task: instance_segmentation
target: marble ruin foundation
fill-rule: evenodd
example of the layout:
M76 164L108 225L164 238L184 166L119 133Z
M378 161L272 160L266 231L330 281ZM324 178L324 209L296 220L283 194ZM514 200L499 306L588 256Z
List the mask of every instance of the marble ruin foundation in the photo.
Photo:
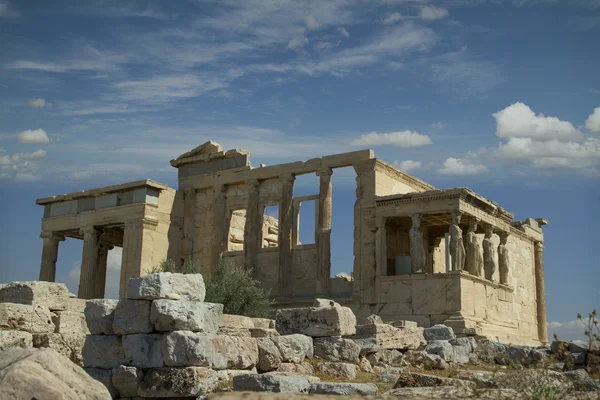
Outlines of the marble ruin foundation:
M224 150L217 143L208 142L171 161L171 165L178 169L179 190L148 180L134 182L39 199L36 203L45 207L41 234L43 245L40 280L54 281L59 245L66 237L84 240L78 298L104 298L107 253L115 245L123 248L120 295L125 297L128 279L145 275L162 260L169 258L180 264L190 257L210 271L221 258L253 269L255 276L273 295L279 308L310 305L316 297L330 298L353 309L359 320L375 313L387 321L412 320L425 327L441 323L452 327L457 332L467 332L518 344L548 343L544 283L542 218L513 221L513 214L466 188L440 190L374 157L373 150L364 150L291 163L252 168L247 150ZM331 275L332 174L341 167L354 167L357 182L354 215L354 255L351 278ZM299 215L301 203L315 201L315 244L302 244L299 240ZM293 197L296 176L315 173L321 183L313 196ZM279 206L278 219L264 214L268 206Z

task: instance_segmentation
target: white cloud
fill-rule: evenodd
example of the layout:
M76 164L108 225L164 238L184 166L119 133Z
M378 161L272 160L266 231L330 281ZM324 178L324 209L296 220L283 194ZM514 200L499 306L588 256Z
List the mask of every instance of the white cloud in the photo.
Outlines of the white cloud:
M589 116L585 123L585 126L588 131L597 133L600 132L600 107L596 107L598 108L595 108L593 113Z
M43 158L47 153L43 150L39 150L29 153L17 153L13 155L6 155L0 156L0 174L3 179L12 179L18 182L30 182L37 181L41 179L37 173L40 168L36 161L38 159Z
M293 50L304 47L309 41L305 36L299 36L295 37L289 41L286 47Z
M71 174L71 178L75 180L84 180L96 175L96 172L92 171L77 171Z
M17 137L20 143L29 144L49 144L50 140L46 132L42 129L36 129L34 130L28 130L22 131L17 134Z
M357 139L352 140L350 144L353 146L371 146L393 145L399 147L416 147L429 145L433 144L431 139L428 135L417 133L419 132L406 130L404 131L386 133L381 133L371 132L363 134Z
M548 331L548 338L552 341L555 333L560 340L582 340L587 342L588 338L584 334L586 328L583 322L577 319L572 321L564 322L552 321L547 323Z
M401 170L408 172L418 169L422 167L422 163L418 161L409 160L405 160L403 161L395 161L394 164L396 166Z
M318 28L320 24L319 23L316 18L312 15L310 15L305 18L306 28L309 30L314 30Z
M533 166L539 168L588 168L600 163L600 139L589 138L580 143L575 141L563 142L556 139L545 141L539 141L529 138L509 138L505 144L501 143L496 153L501 157L506 159L519 161Z
M46 101L45 99L41 98L35 98L37 99L33 99L29 100L28 105L33 108L50 108L52 107L52 103Z
M467 175L477 175L485 173L489 171L485 165L476 163L468 160L453 158L448 158L444 163L443 168L439 169L438 172L443 175L464 176Z
M350 35L348 31L343 27L339 27L336 29L338 33L339 33L343 36L347 38L351 36Z
M401 20L405 18L398 12L393 12L395 13L390 14L383 19L383 23L386 24L390 24Z
M420 11L420 17L425 20L436 20L444 18L448 15L448 9L440 8L432 5L428 5L422 7Z
M437 129L442 129L446 126L441 122L436 122L438 123L432 123L431 126L432 128Z
M522 138L531 138L537 140L550 140L554 139L563 140L581 140L585 136L569 122L560 120L555 117L547 117L542 114L535 115L531 108L523 103L517 102L494 114L493 115L496 120L496 135L501 138L509 138L513 137Z

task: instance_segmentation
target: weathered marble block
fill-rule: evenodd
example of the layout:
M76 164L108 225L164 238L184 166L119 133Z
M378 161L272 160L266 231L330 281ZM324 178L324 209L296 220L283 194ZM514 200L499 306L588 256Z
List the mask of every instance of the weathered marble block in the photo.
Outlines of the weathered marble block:
M210 334L216 334L219 329L219 323L223 308L222 304L199 302L201 301L171 300L161 299L152 301L150 317L150 321L154 326L157 331L166 332L178 330L185 330Z
M0 331L0 352L4 351L11 348L29 348L33 347L33 341L32 334L28 332L22 331Z
M275 329L275 320L264 318L252 318L254 325L255 328L270 329Z
M311 358L314 354L313 342L311 338L307 336L299 334L293 334L291 335L279 336L271 338L281 353L283 361L297 363L301 363L307 357Z
M187 331L176 331L164 336L163 342L163 354L166 366L203 366L218 369L234 368L239 369L246 369L255 366L258 362L258 348L255 338L209 335Z
M67 333L43 333L33 335L33 346L37 348L50 348L57 351L60 354L66 357L76 364L83 365L82 352L85 342L86 334L76 333L71 334Z
M113 328L114 312L118 304L118 300L93 299L95 300L88 300L85 307L84 313L88 328L91 334L114 334Z
M321 362L317 364L317 371L321 374L326 375L337 378L347 380L351 380L355 379L357 374L358 370L357 366L355 364L335 362Z
M356 334L356 317L350 308L335 305L333 306L300 308L290 309L281 309L276 312L276 328L279 333L283 335L298 333L313 337L330 336L343 336Z
M72 298L76 297L74 294L70 293L66 285L62 283L49 282L43 281L35 281L21 282L17 281L6 284L0 287L0 303L6 303L4 302L32 305L40 304L48 307L48 299L57 297L62 298Z
M257 339L258 351L258 358L257 369L261 372L265 372L275 370L280 366L283 360L280 352L276 345L268 338L261 338Z
M350 339L346 339L338 337L323 337L319 338L315 338L313 342L315 356L328 361L338 362L343 361L354 363L358 363L361 348L357 343Z
M252 328L254 329L250 329L250 336L256 338L263 338L267 337L280 336L278 331L277 330L268 328Z
M251 330L254 329L254 324L253 319L245 316L227 314L223 314L221 317L218 334L220 335L241 336L247 337L251 337Z
M85 335L90 334L84 313L68 311L55 311L56 317L52 318L55 325L55 332L69 334L80 334Z
M143 333L148 333L153 330L153 326L150 321L150 314L151 302L143 300L120 299L114 312L114 318L112 326L115 334L120 335Z
M132 398L137 396L138 387L143 379L144 373L142 369L122 365L112 370L112 384L119 393L121 398L128 397Z
M104 385L110 394L113 399L119 397L119 393L112 383L112 371L104 369L96 368L89 368L87 367L83 369L89 374L90 378L91 377Z
M128 281L128 297L132 299L143 299L148 300L163 299L204 301L206 292L203 278L201 274L182 274L176 273L162 272L147 275L137 278L133 278Z
M51 333L55 331L55 326L52 320L52 315L47 307L38 305L31 305L11 303L0 303L0 330L14 330L25 331L31 333Z
M414 350L426 344L423 334L423 328L415 327L397 328L387 324L371 324L369 325L361 325L357 326L357 331L354 337L359 343L365 339L371 339L370 342L375 345L373 350L382 349Z
M218 377L216 372L208 368L198 367L188 367L184 368L163 368L149 369L144 373L144 378L138 388L137 395L141 397L194 397L207 394L215 389L219 382Z
M268 392L288 392L307 393L310 386L310 384L306 378L301 376L290 376L270 374L255 374L251 375L244 375L233 377L233 387L234 391L245 391Z
M377 386L369 383L349 383L327 382L312 383L309 389L310 394L336 395L343 396L360 395L364 396L377 395Z
M82 352L84 366L87 367L109 369L115 368L125 363L125 356L122 344L121 337L110 335L88 335L85 339L85 341Z
M164 361L162 353L163 341L163 335L159 334L133 334L124 336L122 340L122 344L126 362L124 364L141 368L156 368L164 366Z
M434 325L428 328L424 328L424 336L427 341L440 340L448 340L455 339L456 337L452 328L445 325L439 324Z

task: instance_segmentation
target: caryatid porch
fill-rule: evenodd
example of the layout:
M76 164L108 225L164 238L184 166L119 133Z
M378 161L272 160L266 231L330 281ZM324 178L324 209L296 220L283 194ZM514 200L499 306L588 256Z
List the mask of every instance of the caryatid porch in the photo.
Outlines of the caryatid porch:
M173 207L176 192L166 186L149 180L145 180L45 198L37 200L37 204L45 206L41 237L43 241L40 280L55 281L59 244L67 238L73 238L83 240L80 278L78 290L78 297L87 299L104 297L106 278L108 251L116 246L123 248L121 267L120 296L125 296L127 279L143 275L162 260L179 251L178 237L182 219L181 211Z
M544 239L539 225L545 224L544 220L528 220L524 222L512 222L513 215L468 189L436 190L377 198L377 270L376 291L379 295L378 303L390 302L385 294L395 286L394 282L413 282L411 296L403 296L410 304L414 299L415 287L428 286L421 279L430 280L429 288L435 286L434 280L445 279L444 299L430 298L431 302L440 302L439 307L406 307L397 306L395 310L402 310L402 318L408 318L408 311L414 314L423 313L433 323L453 324L459 328L488 327L490 331L494 329L512 329L523 332L519 324L529 324L536 340L547 343L543 273L543 258L540 250ZM497 300L491 303L495 309L476 307L478 302L486 305L489 295ZM429 297L439 296L441 292Z

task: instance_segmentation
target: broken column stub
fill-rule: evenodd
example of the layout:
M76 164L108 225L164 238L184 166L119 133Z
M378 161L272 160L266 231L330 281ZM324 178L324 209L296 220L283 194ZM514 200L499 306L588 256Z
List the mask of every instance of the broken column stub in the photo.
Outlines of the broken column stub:
M153 300L158 299L187 300L204 301L206 291L204 281L201 274L184 274L176 273L162 272L147 275L137 278L130 279L128 282L128 298L135 299Z
M330 300L317 299L317 303L321 306L313 307L286 309L281 309L277 311L276 318L276 329L282 335L286 335L298 333L313 337L354 335L356 331L356 317L350 308L341 306L337 303Z

